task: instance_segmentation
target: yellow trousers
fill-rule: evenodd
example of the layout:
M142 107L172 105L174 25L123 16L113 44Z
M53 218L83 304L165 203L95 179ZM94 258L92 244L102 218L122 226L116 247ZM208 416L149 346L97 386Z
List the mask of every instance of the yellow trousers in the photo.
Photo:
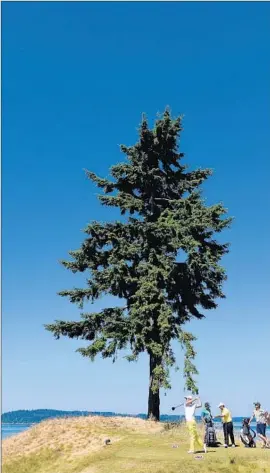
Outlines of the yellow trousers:
M187 426L190 438L190 451L194 451L201 450L203 447L203 443L197 431L197 428L196 421L194 420L187 422Z

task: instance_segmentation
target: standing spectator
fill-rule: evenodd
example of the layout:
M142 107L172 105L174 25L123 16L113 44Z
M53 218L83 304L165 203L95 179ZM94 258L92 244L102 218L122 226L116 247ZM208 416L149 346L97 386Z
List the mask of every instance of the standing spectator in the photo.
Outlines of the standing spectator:
M217 446L218 442L217 441L216 435L213 422L213 419L209 402L204 403L204 408L201 413L202 421L205 427L204 443L207 447L212 446Z
M256 428L258 436L263 442L262 448L270 447L269 446L269 442L266 436L267 416L267 412L262 409L261 406L260 402L253 403L255 408L249 421L249 425L255 416L257 427L258 428Z
M217 418L222 418L224 437L224 447L228 449L229 441L229 436L232 444L232 447L235 447L235 443L232 418L230 411L225 407L224 403L221 402L218 407L220 408L221 414L217 416L214 417Z
M206 402L204 405L204 409L203 409L201 414L202 420L205 424L208 423L212 422L213 416L212 418L211 409L209 402Z

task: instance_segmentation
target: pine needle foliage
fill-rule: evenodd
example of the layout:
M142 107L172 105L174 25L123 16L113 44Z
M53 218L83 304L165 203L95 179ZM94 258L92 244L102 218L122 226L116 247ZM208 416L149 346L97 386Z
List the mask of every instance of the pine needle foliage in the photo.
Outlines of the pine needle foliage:
M89 341L88 347L77 350L84 356L94 360L97 355L115 360L120 349L130 349L130 354L125 358L134 362L143 351L149 355L149 384L148 417L159 420L160 388L170 388L169 372L176 362L172 346L172 340L178 340L185 351L184 372L187 390L197 394L194 342L196 338L184 328L191 319L203 319L205 310L217 308L217 299L224 298L222 287L227 276L219 262L228 251L228 245L217 241L217 235L229 226L231 220L222 204L207 206L202 197L201 186L212 173L211 169L199 169L191 171L183 163L184 154L179 151L179 140L182 129L182 116L174 119L167 108L151 130L144 116L140 126L138 143L130 147L122 145L121 149L126 157L125 161L111 167L110 179L100 178L94 172L86 171L88 178L102 190L99 199L103 206L118 208L124 217L120 220L109 223L92 222L85 229L86 238L78 250L70 252L71 260L61 262L70 272L88 272L87 287L61 291L60 296L68 297L71 303L76 303L82 309L87 301L93 302L105 295L112 295L124 301L116 307L109 307L96 313L83 313L79 322L58 321L45 327L57 338L64 336Z

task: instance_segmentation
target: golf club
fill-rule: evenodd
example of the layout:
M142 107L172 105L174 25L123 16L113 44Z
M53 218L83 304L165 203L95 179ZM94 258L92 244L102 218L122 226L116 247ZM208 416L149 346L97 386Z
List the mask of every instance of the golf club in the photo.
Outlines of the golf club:
M173 411L178 408L184 405L184 402L176 406L172 407L172 409Z
M172 409L173 411L178 408L184 405L186 403L184 402L176 406L173 406ZM197 397L192 400L194 401L198 399L200 398L198 397Z

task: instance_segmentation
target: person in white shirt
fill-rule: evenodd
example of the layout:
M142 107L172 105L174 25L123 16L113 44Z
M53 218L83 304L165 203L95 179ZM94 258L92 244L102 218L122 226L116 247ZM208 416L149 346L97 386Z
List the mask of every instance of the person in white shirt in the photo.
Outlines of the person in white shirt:
M204 445L197 431L197 426L195 418L195 413L196 409L201 407L202 404L199 398L192 398L192 396L185 396L185 416L186 422L190 437L190 449L188 453L192 454L203 449L206 454L207 451L205 443Z
M259 402L255 402L254 404L255 408L249 421L249 425L251 423L254 417L255 417L257 425L257 433L258 437L262 440L263 444L262 448L270 448L270 443L267 438L266 435L267 422L267 417L268 413L261 408L261 404Z

